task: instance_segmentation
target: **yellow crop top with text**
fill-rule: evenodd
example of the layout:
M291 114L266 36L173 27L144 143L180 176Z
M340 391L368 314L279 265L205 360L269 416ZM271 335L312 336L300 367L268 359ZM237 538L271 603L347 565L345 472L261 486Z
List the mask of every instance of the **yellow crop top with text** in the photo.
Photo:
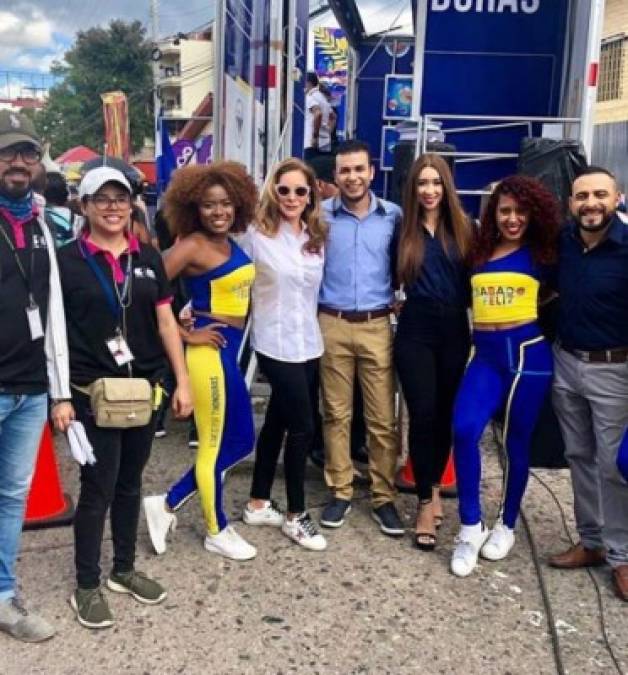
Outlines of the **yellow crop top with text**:
M523 247L506 256L486 263L476 270L471 277L473 323L505 323L531 321L538 319L538 297L540 282L528 248Z

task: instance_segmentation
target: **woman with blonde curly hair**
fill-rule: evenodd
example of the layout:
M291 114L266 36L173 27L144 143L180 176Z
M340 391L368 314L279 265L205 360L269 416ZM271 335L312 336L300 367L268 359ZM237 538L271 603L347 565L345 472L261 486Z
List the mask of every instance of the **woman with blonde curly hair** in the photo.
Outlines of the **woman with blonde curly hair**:
M250 291L255 275L255 268L250 258L232 238L231 234L244 231L253 218L257 195L256 187L243 165L230 161L219 161L207 166L191 166L180 169L174 175L165 198L165 214L176 242L164 258L168 278L182 276L191 300L194 328L180 330L187 347L186 356L193 391L195 419L199 442L195 466L170 488L167 494L145 498L144 503L150 536L157 554L166 551L166 533L177 524L174 512L198 490L208 531L204 545L207 550L235 560L246 560L256 556L256 549L248 543L229 525L222 506L222 475L252 451L254 443L254 429L250 399L237 359L249 306Z
M248 230L241 244L255 263L257 273L253 291L251 340L262 372L270 383L272 391L264 423L258 438L251 497L244 510L243 519L247 524L277 526L293 541L310 550L324 550L326 542L306 510L304 488L306 458L313 439L316 371L323 344L317 318L318 293L322 278L327 227L322 219L315 175L302 161L291 157L276 166L263 192L255 223ZM278 459L285 434L284 467L287 495L287 510L285 517L270 497Z

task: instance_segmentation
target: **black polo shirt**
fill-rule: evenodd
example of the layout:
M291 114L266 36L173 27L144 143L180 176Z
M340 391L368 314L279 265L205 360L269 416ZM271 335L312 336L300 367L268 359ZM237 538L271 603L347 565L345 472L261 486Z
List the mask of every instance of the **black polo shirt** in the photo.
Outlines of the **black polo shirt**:
M628 346L628 225L615 215L604 240L590 250L585 247L575 223L567 224L561 233L559 255L558 282L559 299L558 338L566 348L588 351L604 350Z
M4 237L0 232L0 394L16 394L23 395L44 393L49 389L43 337L32 341L26 311L29 302L27 286L20 272L14 254ZM4 212L0 212L0 226L14 246L17 255L29 279L32 292L40 312L42 326L45 332L48 308L50 264L46 241L35 214L29 222L20 224Z
M114 281L126 267L128 254L132 256L130 304L126 310L127 342L134 358L131 364L133 376L147 378L153 383L163 378L167 367L165 355L158 329L156 306L171 302L171 292L160 254L150 246L140 244L131 236L128 250L116 261L110 253L99 249L90 242L84 241L82 250L78 241L74 241L59 249L58 256L64 300L70 356L70 377L73 384L86 385L101 377L128 377L128 366L118 366L106 345L107 341L115 335L118 322L109 306L106 293L85 258L84 251L93 258L113 287Z

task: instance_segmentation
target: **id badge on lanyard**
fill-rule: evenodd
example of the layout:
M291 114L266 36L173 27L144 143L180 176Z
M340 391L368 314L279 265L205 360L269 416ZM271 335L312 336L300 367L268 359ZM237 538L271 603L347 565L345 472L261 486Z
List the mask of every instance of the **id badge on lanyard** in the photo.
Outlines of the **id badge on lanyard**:
M121 294L114 279L112 288L101 269L93 259L91 254L79 243L82 252L88 264L94 273L106 296L110 310L118 323L118 326L113 336L105 340L105 344L117 366L128 365L134 360L134 356L120 327L120 320L125 325L125 303L130 292L130 286L132 275L131 253L128 254L125 278Z
M114 336L106 341L106 345L113 358L118 366L123 366L129 364L134 360L134 356L130 349L124 336L119 329Z
M34 341L44 337L44 333L43 328L40 309L33 298L32 294L29 294L29 304L25 311L32 341Z

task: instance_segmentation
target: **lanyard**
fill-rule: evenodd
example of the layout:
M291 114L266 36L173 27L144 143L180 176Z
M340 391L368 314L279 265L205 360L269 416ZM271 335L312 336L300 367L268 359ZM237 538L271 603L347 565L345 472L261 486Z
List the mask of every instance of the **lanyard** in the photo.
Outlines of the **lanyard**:
M29 274L27 275L13 243L2 225L0 225L0 234L2 235L13 255L19 272L23 280L27 290L30 307L36 306L35 300L32 292L31 281L34 270L34 249L31 244L30 257Z
M79 247L87 263L99 282L105 294L109 308L114 318L119 324L124 318L124 310L130 305L127 301L130 296L130 285L132 274L132 254L128 251L125 278L120 291L116 282L113 279L113 289L102 270L93 258L92 254L87 250L82 241L78 240Z

